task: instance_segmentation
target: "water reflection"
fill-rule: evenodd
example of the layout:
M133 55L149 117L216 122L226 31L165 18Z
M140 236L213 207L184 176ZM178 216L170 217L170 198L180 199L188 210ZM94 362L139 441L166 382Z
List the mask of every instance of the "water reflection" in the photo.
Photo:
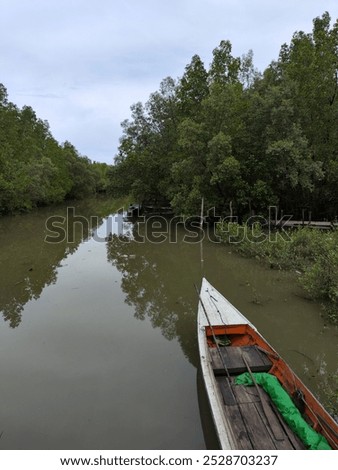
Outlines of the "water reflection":
M67 257L76 251L82 241L86 240L95 226L102 223L102 218L93 218L89 217L95 212L95 201L87 201L77 206L77 212L90 220L95 221L95 225L74 224L73 238L69 244L67 238L57 243L46 243L45 238L49 233L46 227L46 221L50 217L56 215L66 221L68 209L64 206L51 209L41 209L33 213L17 216L0 218L0 280L0 311L4 319L12 329L19 326L22 319L22 312L26 303L33 299L38 299L46 286L56 283L59 267L66 263ZM72 220L68 219L67 223L72 225Z
M122 236L114 234L107 244L107 255L109 262L119 270L122 275L121 288L125 294L127 303L133 306L135 313L135 317L141 320L148 318L154 328L160 328L163 335L169 340L177 338L186 357L197 367L196 332L196 315L197 299L193 284L194 282L199 282L199 247L195 244L171 243L167 240L161 243L153 243L149 241L140 242L147 227L136 223L126 225ZM179 236L185 236L182 231Z

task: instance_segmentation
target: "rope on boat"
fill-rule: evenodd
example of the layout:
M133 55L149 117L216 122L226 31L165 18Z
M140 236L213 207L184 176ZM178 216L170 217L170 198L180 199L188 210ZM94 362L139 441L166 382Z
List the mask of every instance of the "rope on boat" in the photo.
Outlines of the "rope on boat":
M211 300L218 314L219 314L220 320L224 325L226 325L224 321L221 313L216 304L217 300L215 297L213 297L211 293L210 293L208 289L205 291L208 292L210 300Z

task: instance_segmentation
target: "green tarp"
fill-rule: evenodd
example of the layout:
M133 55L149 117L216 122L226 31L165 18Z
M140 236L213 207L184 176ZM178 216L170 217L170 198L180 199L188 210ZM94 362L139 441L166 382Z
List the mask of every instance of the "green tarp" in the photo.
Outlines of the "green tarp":
M267 373L252 373L256 381L268 394L280 412L287 424L309 449L316 450L330 450L331 448L326 440L323 436L312 429L302 417L299 411L288 394L281 385L276 377ZM249 386L254 385L253 381L249 373L247 372L236 377L235 383L239 385L244 385Z

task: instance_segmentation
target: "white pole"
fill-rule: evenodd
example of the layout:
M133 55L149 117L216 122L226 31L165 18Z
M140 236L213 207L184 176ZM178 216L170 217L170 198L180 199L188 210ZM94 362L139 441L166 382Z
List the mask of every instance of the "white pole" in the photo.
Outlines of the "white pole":
M204 205L204 197L202 197L201 204L201 210L200 223L200 227L202 230L203 226L203 221Z

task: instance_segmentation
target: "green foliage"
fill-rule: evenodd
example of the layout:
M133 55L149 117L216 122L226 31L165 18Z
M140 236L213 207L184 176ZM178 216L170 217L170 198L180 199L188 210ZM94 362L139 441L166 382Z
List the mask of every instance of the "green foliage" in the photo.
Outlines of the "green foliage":
M12 103L8 102L6 88L0 84L0 213L9 213L17 211L26 211L38 206L61 202L66 198L81 198L99 192L105 191L108 185L108 165L98 163L92 164L86 157L81 157L73 146L67 142L60 146L50 133L48 122L38 119L32 107L25 106L20 110Z
M213 60L210 67L209 74L209 81L212 85L217 86L234 82L238 82L238 75L240 70L241 62L239 58L233 57L231 53L232 47L230 41L226 40L222 40L219 46L213 50Z
M326 310L333 321L338 321L338 239L337 232L322 237L321 243L317 245L313 253L313 262L305 272L302 280L302 284L306 290L310 293L312 297L322 300L325 304Z
M338 85L338 21L332 26L328 12L313 21L313 31L307 34L301 31L294 34L289 45L282 45L278 60L274 62L260 75L254 67L252 50L240 58L233 56L231 42L224 40L213 51L212 61L208 71L198 55L194 55L181 77L176 81L169 77L162 81L159 91L152 94L146 104L137 103L131 107L131 119L122 122L123 134L114 168L109 171L109 189L114 196L130 194L139 201L169 201L177 213L197 216L202 196L206 206L215 207L218 216L229 214L229 206L239 217L248 218L252 213L266 215L270 205L275 205L298 218L304 209L312 210L312 218L328 218L332 220L337 215L338 195L337 191L338 105L337 97Z
M190 63L186 66L184 75L177 86L176 92L178 112L183 118L186 117L194 118L198 119L201 111L201 107L203 100L209 95L208 80L208 74L203 63L198 55L194 55Z

